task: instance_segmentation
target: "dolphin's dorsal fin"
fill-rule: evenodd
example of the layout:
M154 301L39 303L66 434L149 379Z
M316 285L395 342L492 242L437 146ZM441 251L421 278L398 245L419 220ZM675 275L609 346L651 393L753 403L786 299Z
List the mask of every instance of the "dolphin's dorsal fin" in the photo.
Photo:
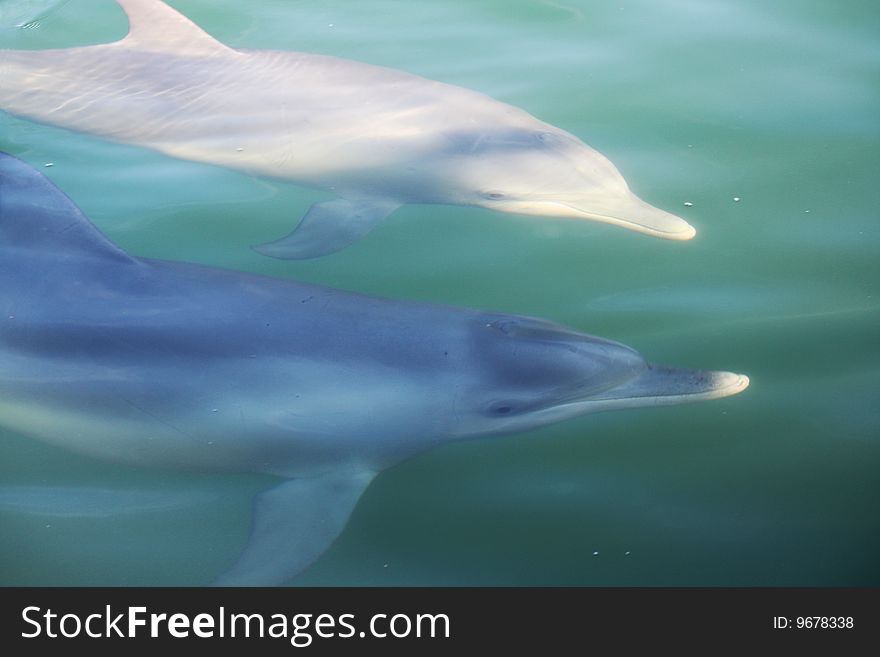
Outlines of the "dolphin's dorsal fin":
M121 262L137 262L107 239L82 213L72 200L37 170L19 159L5 153L0 153L0 250L7 248L27 249L56 258L87 255L91 257L111 258Z
M204 55L219 54L234 54L236 51L219 42L186 17L160 0L116 0L129 18L129 34L116 45L128 48L161 52L173 52L177 54Z
M251 533L248 543L234 566L213 583L220 586L260 586L279 585L311 565L333 542L343 530L353 509L376 473L360 469L351 470L343 469L312 477L289 480L260 494L255 501Z

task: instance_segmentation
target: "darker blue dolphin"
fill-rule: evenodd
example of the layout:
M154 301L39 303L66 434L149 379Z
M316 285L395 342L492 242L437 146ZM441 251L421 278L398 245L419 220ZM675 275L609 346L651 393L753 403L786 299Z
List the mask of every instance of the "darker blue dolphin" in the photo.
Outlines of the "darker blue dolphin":
M80 453L144 467L273 474L285 480L256 498L252 534L238 561L217 582L227 584L279 584L309 566L341 532L358 499L378 471L444 442L523 431L594 411L710 399L735 394L749 385L746 377L729 373L665 368L646 362L634 349L540 319L366 296L329 288L191 264L132 257L105 238L66 196L34 168L11 156L0 153L0 426Z

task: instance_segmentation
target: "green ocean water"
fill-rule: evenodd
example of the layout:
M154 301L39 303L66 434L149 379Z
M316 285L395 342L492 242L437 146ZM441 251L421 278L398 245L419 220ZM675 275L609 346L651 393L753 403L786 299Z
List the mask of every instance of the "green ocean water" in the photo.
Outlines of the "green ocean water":
M741 395L709 403L598 414L524 434L442 447L386 471L368 489L341 538L294 585L880 585L880 42L880 7L868 1L760 0L450 0L398 2L373 0L176 0L172 4L228 46L313 51L396 68L488 93L575 134L611 159L642 199L686 218L699 232L693 242L666 242L605 225L504 215L474 208L411 205L395 213L362 242L316 261L294 262L266 259L246 247L282 236L322 194L36 124L0 112L0 148L41 168L112 239L135 255L203 263L375 294L539 316L630 345L654 362L748 373L752 386ZM212 492L181 508L94 516L25 513L0 507L0 584L202 585L231 564L249 532L251 496L271 483L270 478L148 471L97 462L0 430L0 488L11 485L128 488ZM125 35L126 18L112 0L0 0L0 48L40 49L108 42Z

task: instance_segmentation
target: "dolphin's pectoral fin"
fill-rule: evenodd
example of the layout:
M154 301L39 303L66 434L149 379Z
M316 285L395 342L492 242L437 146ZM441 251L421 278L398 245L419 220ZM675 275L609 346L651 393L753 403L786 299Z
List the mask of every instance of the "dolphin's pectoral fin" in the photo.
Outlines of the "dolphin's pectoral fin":
M264 255L284 259L305 259L326 255L342 249L364 236L393 211L399 207L399 203L386 200L358 200L337 199L314 204L297 227L288 235L276 241L253 247L256 251Z
M364 470L346 470L327 473L316 477L290 480L266 491L256 498L250 539L235 565L213 583L219 586L261 586L278 585L302 571L312 563L327 549L343 530L354 507L376 473Z

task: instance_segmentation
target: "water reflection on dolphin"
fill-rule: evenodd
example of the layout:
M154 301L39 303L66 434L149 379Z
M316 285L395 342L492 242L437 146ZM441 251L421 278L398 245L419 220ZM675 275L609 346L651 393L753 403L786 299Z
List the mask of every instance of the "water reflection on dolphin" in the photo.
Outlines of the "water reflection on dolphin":
M337 538L362 493L379 471L442 443L527 430L591 412L711 399L736 394L748 385L747 377L733 373L668 368L651 364L629 347L535 318L370 297L328 288L190 264L132 257L108 241L57 188L36 170L9 155L0 155L0 426L88 455L140 466L273 474L285 480L256 498L251 538L237 563L219 581L228 584L278 584L305 568Z
M41 21L67 3L70 0L0 0L0 30L29 28L38 26Z
M431 203L481 206L509 213L596 220L668 239L689 240L696 231L682 219L651 206L634 195L612 162L571 134L541 121L522 110L476 92L399 71L322 55L262 50L235 50L220 43L160 0L117 0L129 16L131 32L119 42L94 46L40 51L0 50L3 83L0 87L0 108L22 117L154 149L175 157L208 163L330 191L339 198L314 204L291 235L257 249L264 254L284 258L308 258L331 253L366 235L376 224L404 203Z

